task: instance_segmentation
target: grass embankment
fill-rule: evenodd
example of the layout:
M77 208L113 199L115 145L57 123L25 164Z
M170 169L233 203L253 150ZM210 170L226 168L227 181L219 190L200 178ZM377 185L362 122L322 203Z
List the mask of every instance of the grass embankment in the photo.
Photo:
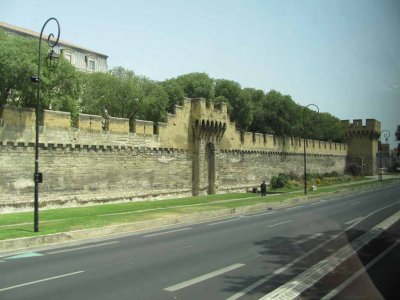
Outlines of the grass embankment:
M218 195L202 196L154 201L135 202L116 204L111 204L73 208L68 208L45 210L40 210L40 232L37 233L33 232L33 213L16 213L0 215L0 240L23 237L28 237L84 229L97 228L105 226L172 217L179 215L210 211L227 208L234 208L262 203L282 201L303 196L303 190L298 187L294 188L274 191L266 197L260 197L259 194L249 193L222 194ZM358 182L343 183L324 187L320 187L315 191L309 191L308 195L315 195L357 188L365 186L378 185L390 183L397 179L388 179L383 182L372 180L365 180Z

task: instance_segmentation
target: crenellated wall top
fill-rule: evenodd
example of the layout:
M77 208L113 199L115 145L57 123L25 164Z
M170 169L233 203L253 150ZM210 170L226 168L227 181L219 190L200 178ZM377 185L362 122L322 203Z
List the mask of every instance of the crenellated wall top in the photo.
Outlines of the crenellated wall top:
M133 146L137 145L153 147L191 150L195 138L216 142L220 150L257 151L269 151L291 153L302 153L304 148L304 141L300 138L275 136L266 134L238 131L234 122L231 122L227 112L227 104L214 105L201 98L190 99L184 98L182 106L176 106L173 114L168 115L167 122L155 124L151 121L141 120L133 120L130 124L129 119L109 117L105 119L96 115L78 114L78 128L71 127L71 117L69 113L48 110L44 110L42 131L51 143L91 143L97 145L124 145ZM0 141L11 141L15 139L22 142L33 142L34 130L35 113L34 109L20 109L6 105L0 113ZM311 154L334 155L347 155L347 146L343 144L323 141L306 140L307 153ZM380 129L380 123L375 120L367 120L366 128ZM359 128L359 119L355 121L349 128Z

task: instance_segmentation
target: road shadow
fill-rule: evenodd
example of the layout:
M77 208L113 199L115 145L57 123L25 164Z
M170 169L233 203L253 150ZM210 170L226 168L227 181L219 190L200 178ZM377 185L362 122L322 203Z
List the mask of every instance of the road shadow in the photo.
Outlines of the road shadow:
M225 278L226 285L224 290L232 294L237 293L248 287L258 281L266 281L258 287L246 293L245 299L257 299L270 292L294 278L315 264L324 259L366 232L362 230L352 229L345 231L343 229L322 231L321 234L303 234L295 236L279 236L254 242L251 246L259 249L258 270L258 274L235 276L226 275ZM319 281L311 298L317 299L325 295L333 288L340 284L340 280L349 276L361 268L372 259L369 253L362 254L361 259L356 256L352 261L340 266L335 272L335 279L330 278L327 282L322 282L322 286ZM394 242L395 236L382 234L380 237L380 245L387 245ZM373 280L363 284L368 284L375 289ZM324 284L329 284L329 286L324 286ZM280 272L276 272L279 268Z

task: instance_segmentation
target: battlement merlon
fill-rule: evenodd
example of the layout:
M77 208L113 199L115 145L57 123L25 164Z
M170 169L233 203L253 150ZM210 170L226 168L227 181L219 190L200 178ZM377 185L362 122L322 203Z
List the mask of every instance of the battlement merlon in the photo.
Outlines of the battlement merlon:
M343 120L341 121L343 128L347 131L366 131L373 132L379 135L381 131L381 124L382 123L377 120L373 119L366 119L365 125L363 125L363 120L359 119L355 119L351 124L349 120Z
M215 105L210 101L205 100L207 99L201 98L192 98L194 99L189 99L191 103L191 115L193 119L218 119L218 121L227 122L229 121L229 117L227 111L227 104L223 102Z
M134 120L133 123L133 131L137 134L145 135L149 136L150 135L152 136L154 133L154 122L145 120Z

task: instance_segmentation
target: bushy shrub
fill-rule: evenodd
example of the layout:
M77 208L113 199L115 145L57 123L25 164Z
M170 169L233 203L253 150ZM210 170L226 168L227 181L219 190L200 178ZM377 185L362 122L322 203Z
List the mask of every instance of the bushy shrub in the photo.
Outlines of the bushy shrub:
M287 176L288 176L290 180L295 181L299 181L301 176L300 176L294 172L292 171L290 171Z
M346 173L353 176L360 176L361 174L361 167L359 165L355 164L350 164L347 166Z
M341 175L336 171L330 171L332 172L327 172L322 175L324 177L338 177Z
M279 176L273 176L271 179L271 187L274 189L282 188L284 187L288 184L289 180L289 176L285 174L281 173L277 175Z

